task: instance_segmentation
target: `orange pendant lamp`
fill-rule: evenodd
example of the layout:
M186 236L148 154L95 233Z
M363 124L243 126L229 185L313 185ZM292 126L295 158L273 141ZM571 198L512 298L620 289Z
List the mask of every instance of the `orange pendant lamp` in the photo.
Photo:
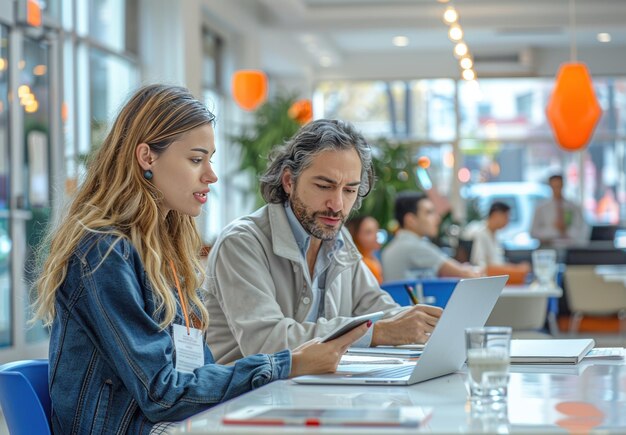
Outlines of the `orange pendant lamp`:
M302 99L294 102L291 106L288 111L288 116L294 120L301 125L303 125L311 121L313 117L313 111L312 104L310 99Z
M575 0L569 0L569 11L571 35L570 51L571 62L562 64L558 72L554 89L546 110L548 120L552 127L558 144L567 151L577 151L583 149L589 141L602 112L594 92L591 77L585 64L577 62L575 8Z
M232 94L235 101L242 109L252 111L261 105L267 98L268 82L266 74L258 70L240 70L235 72L232 78Z
M591 77L585 64L573 62L575 63L566 63L561 66L557 75L555 87L547 107L547 117L551 125L559 145L564 149L570 151L577 151L583 149L589 141L602 112L594 92Z

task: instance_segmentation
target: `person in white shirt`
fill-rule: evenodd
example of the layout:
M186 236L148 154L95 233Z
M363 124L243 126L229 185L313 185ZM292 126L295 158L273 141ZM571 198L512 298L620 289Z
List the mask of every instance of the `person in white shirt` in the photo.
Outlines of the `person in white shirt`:
M540 240L542 245L562 242L563 243L583 243L589 240L589 227L585 222L583 217L581 208L572 202L565 199L562 194L563 184L563 179L562 175L554 175L549 178L548 183L553 191L553 195L552 199L538 205L536 209L531 229L531 236Z
M392 240L382 252L383 275L387 281L402 280L411 278L429 276L479 277L480 273L470 266L462 264L444 254L441 250L427 238L433 238L437 236L440 219L431 200L423 194L418 192L403 192L398 195L395 202L395 217L400 225L400 228Z
M505 264L504 250L501 244L497 239L496 232L508 225L510 216L510 206L505 203L496 201L490 207L487 219L485 220L484 225L475 235L473 241L470 260L472 264L483 267L490 265L501 265Z

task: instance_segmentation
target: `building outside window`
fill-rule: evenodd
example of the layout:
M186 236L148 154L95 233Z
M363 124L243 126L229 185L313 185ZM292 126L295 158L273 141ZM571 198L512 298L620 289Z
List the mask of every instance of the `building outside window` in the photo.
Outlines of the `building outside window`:
M326 81L319 84L314 95L315 111L320 117L339 118L353 122L373 143L382 136L413 147L414 152L414 166L423 189L431 185L441 194L451 196L456 188L465 193L469 186L487 183L535 183L540 194L535 199L542 198L546 191L541 187L552 173L563 173L566 196L582 204L586 220L591 224L615 224L626 221L625 141L626 137L626 80L622 78L594 78L595 91L604 112L588 148L582 152L569 153L556 146L545 112L554 82L553 78L520 78L480 79L478 83L440 79L384 82L380 81ZM430 165L425 172L416 164L421 157L427 157ZM478 216L465 214L464 218Z

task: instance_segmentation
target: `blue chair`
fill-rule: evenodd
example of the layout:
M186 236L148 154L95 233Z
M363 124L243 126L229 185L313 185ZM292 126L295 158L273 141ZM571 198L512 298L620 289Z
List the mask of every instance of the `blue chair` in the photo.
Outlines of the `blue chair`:
M427 279L422 279L421 281L424 297L424 303L441 307L441 308L445 308L460 278L429 278Z
M381 284L381 288L387 292L388 292L395 302L402 306L406 306L413 305L409 298L408 294L405 289L405 285L415 288L417 282L414 278L410 280L401 280L385 282Z
M560 331L558 324L559 308L559 298L555 297L550 297L548 300L547 308L546 327L547 331L554 336L558 335ZM564 289L564 273L567 266L563 263L557 263L556 283L559 288ZM530 284L535 278L531 271L527 278L527 284Z
M44 434L51 434L50 424L51 406L48 385L48 360L26 360L8 363L0 366L0 403L9 431L11 435Z
M386 282L381 285L382 289L388 292L399 305L406 306L411 305L408 294L405 289L406 284L416 289L419 301L426 304L438 306L444 309L459 279L457 278L427 278L425 279L415 279L392 281Z

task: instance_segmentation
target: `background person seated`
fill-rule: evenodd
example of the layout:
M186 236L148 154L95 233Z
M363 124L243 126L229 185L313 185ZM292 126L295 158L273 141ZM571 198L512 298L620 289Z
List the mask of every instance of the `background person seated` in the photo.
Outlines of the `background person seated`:
M565 199L562 194L563 184L563 179L562 175L552 175L548 181L553 193L552 199L539 204L536 209L531 229L531 236L540 240L542 245L562 242L567 243L583 243L588 241L589 237L589 228L584 220L581 209L578 205Z
M362 256L362 260L375 276L380 285L383 281L383 273L382 264L374 254L381 246L377 239L377 234L380 228L377 220L370 216L358 216L349 220L346 224L356 246Z
M424 275L425 271L430 271L432 276L477 277L482 274L469 265L462 264L443 253L439 247L432 243L429 239L437 236L440 217L437 213L433 202L420 192L403 192L398 195L395 202L395 215L400 227L394 238L382 252L383 273L386 281L401 280L415 277L419 274Z
M508 225L510 216L511 207L503 202L496 201L490 207L487 219L485 220L484 225L475 233L472 246L471 255L471 263L484 269L487 270L487 274L491 275L490 269L494 271L494 274L510 274L512 280L514 276L521 278L521 282L530 269L529 264L525 262L520 264L507 263L504 254L504 250L501 244L497 239L496 232ZM514 281L520 281L519 278Z

